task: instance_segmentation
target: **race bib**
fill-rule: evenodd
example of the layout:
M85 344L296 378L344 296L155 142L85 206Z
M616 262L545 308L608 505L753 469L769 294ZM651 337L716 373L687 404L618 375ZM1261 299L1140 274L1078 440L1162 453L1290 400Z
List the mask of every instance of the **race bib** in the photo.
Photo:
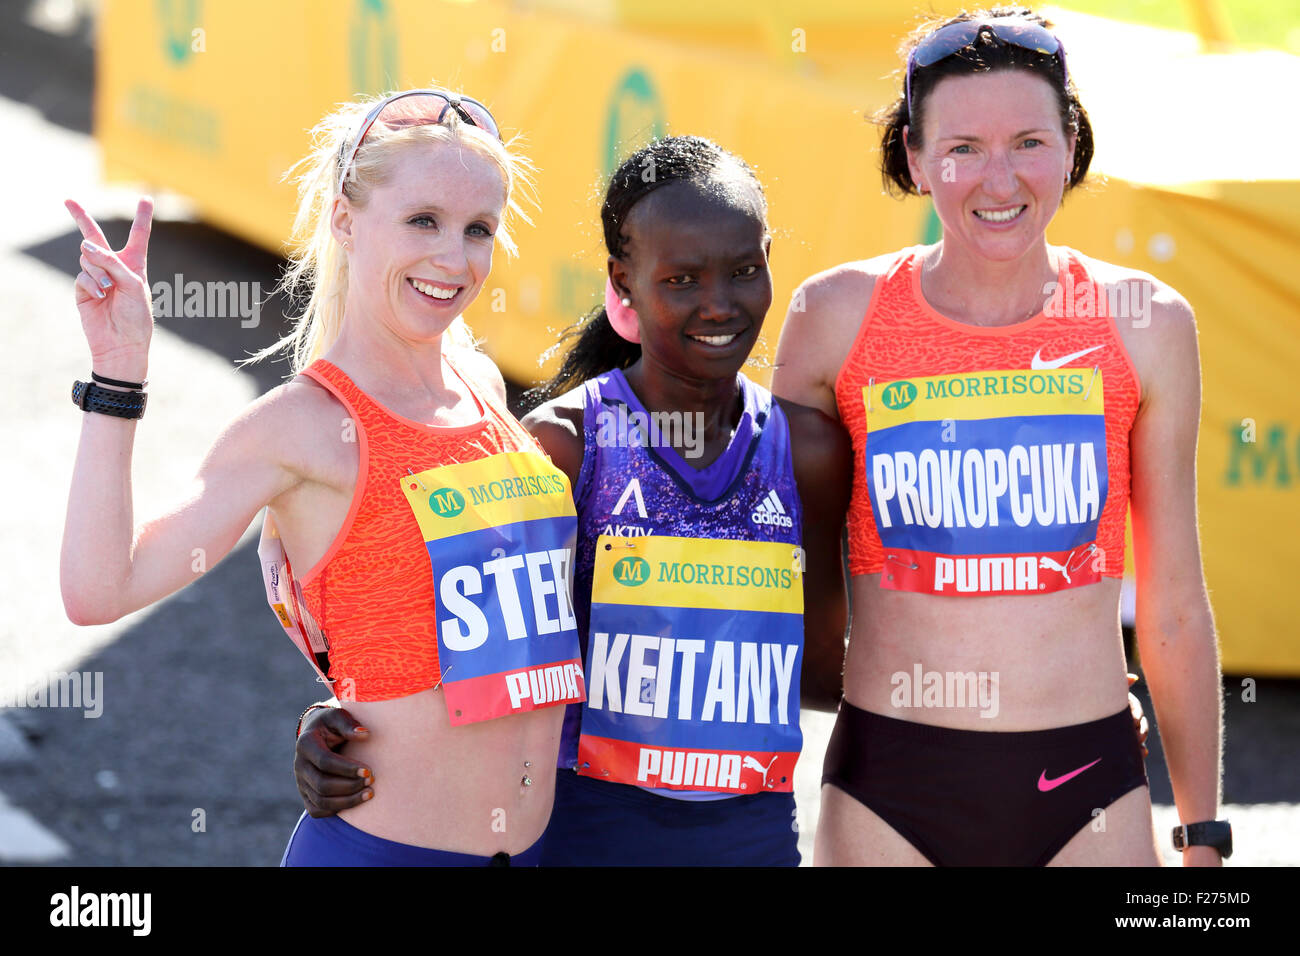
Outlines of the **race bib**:
M579 774L645 787L739 793L792 790L794 768L800 751L799 682L803 641L803 597L798 548L786 543L653 536L626 538L603 535L597 541L587 657L588 701L583 711L578 763Z
M884 552L882 588L946 595L996 595L1050 592L1099 582L1106 562L1095 541L1108 486L1103 384L1101 370L1071 368L1048 370L997 370L890 381L864 390L868 427L865 461L874 519Z
M572 604L572 567L577 524L568 479L540 454L514 451L464 463L435 467L400 480L429 551L434 586L441 680L451 724L461 725L546 707L583 701L585 695L576 621Z

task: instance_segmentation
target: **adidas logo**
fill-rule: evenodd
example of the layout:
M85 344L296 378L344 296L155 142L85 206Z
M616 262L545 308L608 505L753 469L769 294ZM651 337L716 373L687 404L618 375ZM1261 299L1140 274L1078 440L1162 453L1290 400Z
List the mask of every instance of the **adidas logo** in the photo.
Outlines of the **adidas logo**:
M779 498L774 490L770 490L767 496L761 500L751 515L751 521L760 525L767 525L786 528L791 528L793 523Z

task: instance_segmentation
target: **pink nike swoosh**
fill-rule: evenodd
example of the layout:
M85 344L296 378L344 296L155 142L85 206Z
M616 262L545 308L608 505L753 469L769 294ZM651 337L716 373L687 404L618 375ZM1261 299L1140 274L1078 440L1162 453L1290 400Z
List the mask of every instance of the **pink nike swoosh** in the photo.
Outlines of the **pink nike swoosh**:
M1086 765L1057 778L1050 780L1046 777L1046 772L1044 768L1037 784L1039 792L1047 792L1059 786L1085 771L1101 761L1101 757L1097 759Z

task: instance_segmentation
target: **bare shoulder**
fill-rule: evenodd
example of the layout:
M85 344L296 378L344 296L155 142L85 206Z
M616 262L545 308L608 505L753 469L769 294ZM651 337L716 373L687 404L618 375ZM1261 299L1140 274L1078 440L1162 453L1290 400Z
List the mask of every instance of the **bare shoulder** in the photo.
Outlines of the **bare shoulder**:
M578 387L539 406L523 417L522 423L550 456L554 464L569 476L571 484L575 483L582 464L584 453L584 404L583 387Z
M327 389L312 379L299 375L266 393L249 406L242 417L245 430L242 439L276 456L282 466L304 478L327 481L341 469L354 468L358 453L357 426L344 405Z
M887 272L897 258L897 252L841 264L813 275L800 285L808 312L852 313L856 309L860 319L874 290L876 280Z
M490 356L476 348L455 347L452 354L454 358L474 381L487 390L504 406L507 402L505 384L502 374Z
M1192 308L1185 298L1169 284L1146 272L1078 254L1084 266L1101 287L1117 330L1138 372L1144 399L1151 389L1169 376L1184 376L1195 373L1197 368L1196 323Z
M299 375L268 392L259 401L265 402L273 424L283 428L309 428L316 425L336 426L347 413L347 409L335 395L317 381L306 376Z
M1117 324L1124 324L1126 319L1138 327L1149 318L1154 326L1172 330L1174 334L1190 325L1194 327L1194 316L1188 301L1171 286L1149 273L1076 253L1088 271L1107 292L1108 300L1116 317ZM1143 312L1149 304L1149 312Z
M240 412L227 430L228 435L236 432L250 439L270 443L278 438L282 441L307 424L309 420L320 417L331 407L341 410L342 406L323 388L308 378L298 376L261 395Z
M856 338L872 297L877 279L886 272L896 258L895 254L845 263L816 274L803 282L795 292L781 331L772 383L773 391L796 402L833 413L835 409L834 385L835 379Z

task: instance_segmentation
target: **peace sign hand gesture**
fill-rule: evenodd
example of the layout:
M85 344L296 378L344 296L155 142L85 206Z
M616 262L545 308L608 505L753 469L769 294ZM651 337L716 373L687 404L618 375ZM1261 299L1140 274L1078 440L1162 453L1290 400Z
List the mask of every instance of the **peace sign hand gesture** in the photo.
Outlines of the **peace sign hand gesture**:
M83 234L80 262L81 270L76 279L76 301L85 335L90 348L94 370L102 375L132 381L143 381L147 375L148 350L153 328L152 305L146 273L147 250L153 211L153 199L140 198L126 246L115 253L97 224L77 202L66 199L65 205Z

